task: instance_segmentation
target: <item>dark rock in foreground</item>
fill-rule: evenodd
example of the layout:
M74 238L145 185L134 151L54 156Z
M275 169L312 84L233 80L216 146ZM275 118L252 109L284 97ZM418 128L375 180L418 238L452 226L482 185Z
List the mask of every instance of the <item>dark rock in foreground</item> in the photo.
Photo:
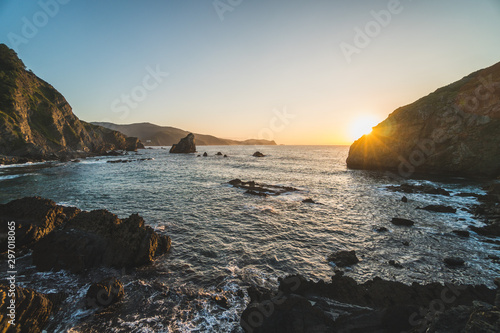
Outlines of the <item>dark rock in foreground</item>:
M92 284L88 290L85 297L85 302L87 307L95 308L100 307L107 307L121 300L124 296L124 290L123 286L121 282L115 278L108 278L96 283Z
M398 332L407 331L416 332L425 331L433 325L442 325L443 321L436 317L435 307L437 303L445 310L454 310L457 317L464 317L459 330L441 331L442 332L458 332L467 327L477 327L485 321L490 321L496 326L500 321L499 316L495 317L498 310L492 306L495 300L496 290L491 290L484 286L444 285L436 283L425 285L414 283L410 286L397 282L383 280L379 278L359 284L351 278L336 274L330 283L306 281L302 276L291 276L281 280L278 293L252 290L251 302L242 314L241 325L245 332L264 333L275 332ZM491 305L489 309L477 317L464 315L475 311L475 300Z
M449 206L441 205L428 205L428 206L421 208L420 209L433 212L442 213L456 213L457 210L454 208Z
M413 226L414 224L414 222L410 220L402 218L393 218L391 221L392 224L399 226Z
M169 152L172 153L185 153L183 154L195 153L196 151L195 139L194 135L191 133L184 138L180 140L178 144L173 144Z
M8 324L12 318L7 315L11 313L9 308L11 297L8 297L9 289L8 285L0 285L0 332L38 333L42 331L52 313L58 309L59 298L57 294L47 295L36 292L30 289L18 287L15 288L15 326Z
M270 195L275 196L280 195L284 193L298 191L298 189L291 187L284 186L263 184L252 181L244 182L239 179L235 179L228 182L233 186L237 188L245 189L247 194L250 194L258 196L266 196Z
M392 185L387 187L387 190L394 192L413 193L417 193L432 194L439 195L450 196L450 192L442 188L430 186L431 185L413 185L405 183L406 184L398 185Z
M150 226L145 226L144 221L139 215L135 214L126 219L120 219L115 215L105 210L98 210L90 212L83 212L76 208L58 206L53 201L36 197L29 197L12 201L6 204L0 205L0 215L1 227L4 234L8 221L16 221L17 243L17 248L24 247L33 249L33 262L41 271L67 269L78 274L87 269L101 265L120 267L126 267L142 265L150 262L157 256L167 252L170 248L171 241L169 237L156 233ZM1 243L5 252L7 246L5 239Z
M327 259L329 262L333 262L339 267L344 267L351 266L358 263L360 261L359 260L356 255L354 250L352 251L340 251L330 254Z

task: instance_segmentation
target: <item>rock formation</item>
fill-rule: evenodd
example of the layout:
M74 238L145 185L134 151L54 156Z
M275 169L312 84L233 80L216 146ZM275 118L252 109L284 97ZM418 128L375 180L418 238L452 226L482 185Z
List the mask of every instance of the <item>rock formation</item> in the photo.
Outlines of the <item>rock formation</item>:
M4 44L0 44L0 162L9 163L16 163L22 158L33 160L44 159L48 160L59 159L65 156L82 156L90 154L101 154L111 149L132 150L143 147L137 138L128 138L121 133L87 123L80 120L73 114L71 107L62 95L52 86L38 77L32 72L27 70L23 62L17 57L16 53Z
M182 154L195 153L196 151L195 138L193 134L191 133L187 135L187 136L180 140L178 144L173 144L170 150L170 153L184 153Z
M28 247L33 249L33 262L40 271L68 269L76 274L97 266L129 267L143 265L151 262L157 256L169 251L171 242L168 236L158 234L150 227L145 225L144 220L136 213L125 219L120 219L115 215L105 210L98 210L90 212L81 211L75 208L58 206L51 200L36 197L15 200L0 206L0 221L3 235L7 234L5 229L8 221L16 221L16 248ZM2 237L2 251L7 250L6 237Z
M491 67L478 71L423 98L409 105L397 109L384 121L375 127L372 133L357 140L350 148L347 164L349 168L358 169L391 170L396 176L408 177L415 173L440 174L473 177L499 177L500 170L500 62Z

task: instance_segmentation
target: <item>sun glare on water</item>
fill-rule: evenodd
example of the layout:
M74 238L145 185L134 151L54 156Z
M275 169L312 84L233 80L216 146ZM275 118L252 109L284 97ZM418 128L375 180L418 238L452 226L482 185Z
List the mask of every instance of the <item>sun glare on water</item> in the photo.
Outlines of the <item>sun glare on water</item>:
M370 134L372 132L374 125L375 127L378 123L377 119L373 117L369 116L365 116L355 120L351 125L350 130L351 139L356 140L360 138L364 135Z

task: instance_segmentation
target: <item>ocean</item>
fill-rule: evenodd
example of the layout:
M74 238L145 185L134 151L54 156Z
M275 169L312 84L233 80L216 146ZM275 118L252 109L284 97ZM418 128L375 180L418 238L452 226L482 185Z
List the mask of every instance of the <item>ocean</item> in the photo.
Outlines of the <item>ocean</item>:
M29 254L19 259L18 285L42 292L63 292L67 294L63 309L52 318L47 331L52 332L98 332L104 329L109 332L240 332L239 317L249 301L248 286L277 287L278 278L298 273L309 279L329 281L337 268L325 258L337 250L355 250L360 262L344 271L360 283L375 277L407 283L445 282L493 285L493 278L500 276L500 265L490 258L499 255L498 247L472 232L470 238L460 238L451 231L465 229L470 225L483 226L482 222L468 211L477 202L477 198L453 196L461 192L485 193L483 188L489 183L458 178L435 177L398 180L379 172L347 169L345 162L348 152L348 146L198 146L199 153L207 152L209 156L169 154L168 149L144 149L126 156L87 158L78 163L49 162L0 167L0 203L27 196L39 196L51 199L62 205L75 206L83 210L106 209L123 218L138 212L149 225L172 238L172 250L148 266L126 270L102 268L81 277L64 271L43 273L36 272ZM91 283L111 275L116 276L124 283L126 296L113 314L84 308L82 299ZM229 185L229 181L236 178L246 181L296 187L298 191L275 196L257 197ZM431 185L449 190L452 195L404 194L387 190L387 186L403 183ZM417 209L430 204L444 204L458 209L456 214L435 213ZM465 258L466 266L459 268L448 268L442 260L449 256ZM394 216L415 221L414 227L400 227L390 224ZM106 163L118 159L134 159L129 163ZM251 156L257 149L268 156L261 158ZM402 269L389 265L390 259L401 263ZM306 198L312 198L317 204L303 203ZM216 300L216 295L228 301L223 304ZM386 227L389 232L376 232L379 227ZM408 196L408 204L401 201L402 195ZM219 151L229 157L216 156ZM2 266L2 279L6 273Z

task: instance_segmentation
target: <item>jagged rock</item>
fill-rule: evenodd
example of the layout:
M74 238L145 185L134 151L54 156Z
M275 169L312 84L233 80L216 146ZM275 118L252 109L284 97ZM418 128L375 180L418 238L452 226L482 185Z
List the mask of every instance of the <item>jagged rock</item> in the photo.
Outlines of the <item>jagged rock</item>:
M392 171L395 178L408 177L415 173L438 174L472 177L486 177L495 178L500 175L500 100L500 62L490 67L476 72L454 83L439 89L411 104L395 110L388 118L373 129L372 133L357 140L350 148L347 164L349 168L384 170ZM480 102L477 97L478 91L485 92ZM463 101L477 101L477 103L467 103Z
M403 203L407 203L408 202L408 198L405 196L403 196L401 200Z
M402 218L393 218L391 221L392 224L399 226L413 226L414 224L414 222L410 220Z
M135 214L126 219L121 220L115 215L105 210L98 210L89 212L81 212L65 224L63 229L55 231L36 243L33 252L33 262L40 271L67 269L75 273L80 273L88 269L102 265L117 267L130 267L143 265L152 262L153 258L169 251L171 243L170 237L157 234L151 227L145 226L144 221L139 215Z
M300 276L290 276L280 281L278 294L263 291L249 293L251 301L241 316L241 327L247 332L263 333L272 332L398 332L407 331L411 332L424 331L436 321L435 316L428 316L426 309L432 310L431 305L445 297L453 297L452 309L463 311L461 307L471 307L475 301L493 304L497 290L491 290L483 286L465 286L448 284L444 286L437 283L422 285L414 283L410 286L398 282L382 280L378 278L359 284L350 277L343 276L341 272L333 276L331 283L309 281ZM467 320L457 321L462 324L459 330L445 331L440 332L460 332Z
M59 306L57 301L59 297L50 297L52 296L39 293L30 289L18 287L15 288L15 327L9 324L10 317L8 316L11 297L8 297L9 287L2 284L0 287L0 332L33 333L38 333L42 331L50 316Z
M208 157L208 154L205 152L203 155L203 157Z
M456 213L457 210L454 208L449 206L441 205L428 205L428 206L421 208L420 209L433 212L444 213Z
M125 293L122 283L116 278L112 277L103 280L97 283L92 284L88 290L85 297L85 303L87 307L107 307L119 301L123 298Z
M7 245L8 223L13 221L15 222L16 248L29 247L47 235L55 229L61 226L80 212L77 208L58 206L53 201L36 197L28 197L20 199L14 200L6 204L0 204L0 234L5 236L0 238L0 250L2 253L7 251Z
M263 154L262 153L258 151L254 153L253 156L256 157L263 157L267 156Z
M194 135L191 133L184 138L180 140L178 144L173 144L170 150L170 153L182 153L186 154L191 153L195 153L196 151L195 139Z
M354 250L352 251L340 251L330 254L327 259L329 262L333 262L339 267L344 267L351 266L358 263L360 261L359 260L356 255Z

